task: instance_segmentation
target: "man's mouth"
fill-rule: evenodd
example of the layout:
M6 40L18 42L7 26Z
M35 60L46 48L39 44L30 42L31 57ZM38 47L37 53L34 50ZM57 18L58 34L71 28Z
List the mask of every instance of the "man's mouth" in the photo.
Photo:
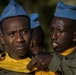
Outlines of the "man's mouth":
M52 47L55 48L59 45L56 43L52 43Z
M15 47L19 50L21 50L26 48L26 45L20 45Z

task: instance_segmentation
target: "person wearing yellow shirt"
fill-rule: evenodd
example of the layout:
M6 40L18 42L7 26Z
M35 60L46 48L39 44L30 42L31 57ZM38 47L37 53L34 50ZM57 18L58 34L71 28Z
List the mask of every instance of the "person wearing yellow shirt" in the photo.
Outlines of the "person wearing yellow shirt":
M0 61L0 75L50 75L54 73L47 71L49 72L41 71L37 71L37 68L35 68L31 71L27 69L27 65L30 61L32 56L31 54L32 54L29 48L30 41L31 35L31 31L30 27L32 27L29 25L34 24L39 24L39 22L34 19L37 19L38 15L35 13L36 14L32 14L29 16L23 8L22 6L17 3L13 0L10 1L10 2L5 8L0 17L0 26L2 34L1 33L1 38L2 44L6 46L7 47L5 48L9 50L5 50L5 56L4 60Z
M36 20L38 16L35 12L35 14L28 15L21 5L20 5L13 0L10 1L10 2L5 8L0 17L0 26L2 34L1 35L1 41L4 46L5 44L5 55L4 60L1 60L0 63L0 75L55 75L54 73L48 70L49 71L43 71L39 70L36 68L35 68L31 71L27 69L27 65L30 61L32 56L32 54L29 48L30 41L31 35L31 23L32 25L35 24L39 24L38 20L37 22ZM2 55L4 54L3 52Z

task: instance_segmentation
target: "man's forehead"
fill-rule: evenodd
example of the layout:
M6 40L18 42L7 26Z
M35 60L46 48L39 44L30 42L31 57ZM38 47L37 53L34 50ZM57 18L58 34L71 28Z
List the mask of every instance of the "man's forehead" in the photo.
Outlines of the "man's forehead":
M64 27L68 28L66 27L72 27L73 23L74 22L70 19L58 17L54 17L50 25L50 27L53 26Z
M58 21L56 22L63 22L68 24L70 21L70 23L75 22L71 19L60 17L54 17L52 21L54 22Z
M27 27L25 28L30 27L29 22L30 22L28 18L22 17L10 17L12 18L8 18L4 20L3 19L2 26L3 24L3 28L8 28L6 29L10 28L11 29L17 27L21 27L19 28L25 27L23 28Z
M30 29L30 26L28 25L6 25L8 26L4 25L3 26L3 30L5 33L14 32L26 30Z
M7 18L2 21L2 24L9 22L8 25L10 23L19 21L20 22L30 22L29 18L24 16L14 16L16 17L11 17Z

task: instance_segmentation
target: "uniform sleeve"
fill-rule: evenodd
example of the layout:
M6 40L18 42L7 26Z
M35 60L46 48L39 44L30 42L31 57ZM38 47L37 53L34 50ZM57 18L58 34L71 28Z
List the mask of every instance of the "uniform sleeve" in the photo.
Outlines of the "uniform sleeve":
M56 53L54 53L53 57L49 65L50 72L51 71L56 72L57 71L61 71L63 75L76 75L76 55L72 54L72 55L68 57L66 56L62 56Z
M72 58L72 60L70 57L70 59L66 57L63 57L62 64L61 63L61 68L63 72L64 75L76 75L76 58ZM72 57L72 56L71 55L71 57Z
M59 54L55 53L54 52L53 57L48 67L49 67L49 70L55 72L59 70L57 69L59 69L61 65L61 59L62 61L61 57L62 58Z

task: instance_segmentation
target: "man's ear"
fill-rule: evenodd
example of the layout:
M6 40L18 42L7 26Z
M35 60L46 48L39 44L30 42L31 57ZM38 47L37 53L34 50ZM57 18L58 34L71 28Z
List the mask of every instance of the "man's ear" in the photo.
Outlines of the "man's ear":
M4 46L5 44L4 39L2 34L0 35L1 37L1 41Z
M32 39L30 42L30 48L33 48L34 44Z
M74 32L73 39L74 42L76 42L76 32Z

